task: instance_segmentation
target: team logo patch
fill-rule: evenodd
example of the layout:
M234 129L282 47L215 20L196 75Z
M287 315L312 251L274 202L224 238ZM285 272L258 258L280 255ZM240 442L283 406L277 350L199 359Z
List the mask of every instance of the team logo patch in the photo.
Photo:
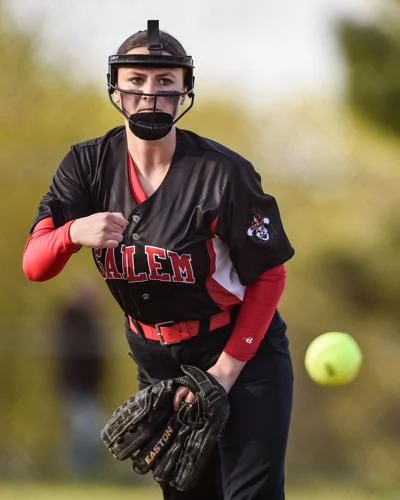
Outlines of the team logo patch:
M254 211L253 219L250 223L247 232L248 236L255 241L262 242L266 242L270 240L271 234L271 227L267 227L270 225L270 219L267 217L261 216Z

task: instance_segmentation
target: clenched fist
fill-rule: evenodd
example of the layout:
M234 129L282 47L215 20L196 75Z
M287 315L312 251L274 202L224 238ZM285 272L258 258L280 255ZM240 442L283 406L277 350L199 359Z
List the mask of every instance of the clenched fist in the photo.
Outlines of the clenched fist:
M70 237L72 242L81 246L93 248L116 248L123 239L123 234L128 222L120 212L101 212L75 220L70 227Z

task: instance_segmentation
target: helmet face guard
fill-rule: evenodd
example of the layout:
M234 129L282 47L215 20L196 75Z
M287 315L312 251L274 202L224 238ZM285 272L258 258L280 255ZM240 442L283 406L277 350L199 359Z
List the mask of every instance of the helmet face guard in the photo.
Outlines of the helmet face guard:
M111 102L128 120L131 131L138 137L145 140L157 140L168 134L174 124L190 110L194 103L194 91L193 60L191 56L179 56L163 54L163 46L160 39L159 22L149 20L148 25L148 46L149 54L121 54L111 55L108 60L108 72L107 77L108 91ZM144 93L140 91L121 89L117 84L119 67L178 68L185 69L184 83L187 90L183 92L173 91L161 91L151 94ZM129 116L123 108L116 105L112 97L114 91L138 96L138 100L145 95L153 99L152 111L140 112ZM176 118L172 115L157 110L157 99L168 99L173 101L175 111L177 110L180 98L186 96L191 100L188 108Z

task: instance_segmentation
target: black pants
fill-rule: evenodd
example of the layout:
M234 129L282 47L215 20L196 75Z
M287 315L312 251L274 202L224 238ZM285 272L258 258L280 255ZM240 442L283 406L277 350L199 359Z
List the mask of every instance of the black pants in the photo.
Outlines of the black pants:
M284 500L284 466L292 403L293 374L287 339L284 327L268 332L255 357L247 363L229 394L230 406L230 416L221 440L199 482L193 489L187 492L181 492L168 486L163 488L164 500ZM138 377L142 387L149 383L145 371L157 380L181 375L180 365L184 363L198 366L205 370L214 364L222 350L230 333L231 327L225 327L216 331L203 334L182 343L169 346L162 346L156 341L147 341L127 330L127 338L133 354L139 366Z

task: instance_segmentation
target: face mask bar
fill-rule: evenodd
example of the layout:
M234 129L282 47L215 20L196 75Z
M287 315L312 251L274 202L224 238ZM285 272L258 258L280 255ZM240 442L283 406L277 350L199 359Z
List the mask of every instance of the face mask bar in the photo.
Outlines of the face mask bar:
M161 91L154 93L145 93L141 91L123 89L117 86L113 86L113 91L108 95L113 106L128 120L131 131L138 137L145 140L156 140L161 138L168 134L172 127L179 120L191 109L194 103L194 94L192 93L189 106L179 115L174 120L179 103L180 98L184 97L189 92L167 91ZM124 108L122 98L123 94L134 95L139 99L143 97L147 97L151 98L153 102L151 103L152 111L145 111L136 113L129 115ZM157 110L157 103L158 99L175 99L173 114L162 112ZM111 94L118 90L121 94L121 108L114 101Z
M194 92L193 61L190 56L186 56L182 57L178 56L171 56L167 55L153 56L149 54L128 54L124 55L113 55L108 58L108 72L107 79L109 93L113 93L116 88L118 73L118 69L121 67L145 67L153 68L157 67L162 68L173 68L180 67L186 70L184 81L184 83L188 90L187 91L188 97L191 98Z
M158 20L148 20L148 54L118 54L110 56L108 60L108 68L107 81L109 97L113 106L127 118L131 129L136 136L148 140L153 140L163 137L171 130L172 126L190 110L194 103L194 91L193 60L191 56L176 56L163 53L164 48L160 40L159 25ZM147 94L140 91L121 89L117 85L119 67L166 68L174 68L179 67L185 69L184 85L188 89L181 93L176 91L168 92L161 91L153 94ZM121 109L112 98L112 94L116 91L127 94L151 97L154 101L152 113L142 112L129 116L121 104ZM177 98L174 115L157 111L157 98L163 98L173 97ZM189 106L178 116L174 119L180 97L187 96L191 101Z
M188 90L188 97L192 97L194 86L193 68L194 68L192 57L187 55L171 55L162 51L166 50L161 41L158 20L148 20L147 27L147 35L148 43L147 48L150 54L118 54L110 56L108 60L109 69L108 74L109 92L112 91L112 86L116 86L118 68L122 66L165 67L180 67L186 69L185 85Z
M161 97L182 97L188 94L188 91L181 92L177 91L160 91L153 93L146 93L140 90L125 89L114 85L116 86L112 86L112 90L111 95L114 91L118 91L125 94L137 95L139 97L148 97L152 98Z

